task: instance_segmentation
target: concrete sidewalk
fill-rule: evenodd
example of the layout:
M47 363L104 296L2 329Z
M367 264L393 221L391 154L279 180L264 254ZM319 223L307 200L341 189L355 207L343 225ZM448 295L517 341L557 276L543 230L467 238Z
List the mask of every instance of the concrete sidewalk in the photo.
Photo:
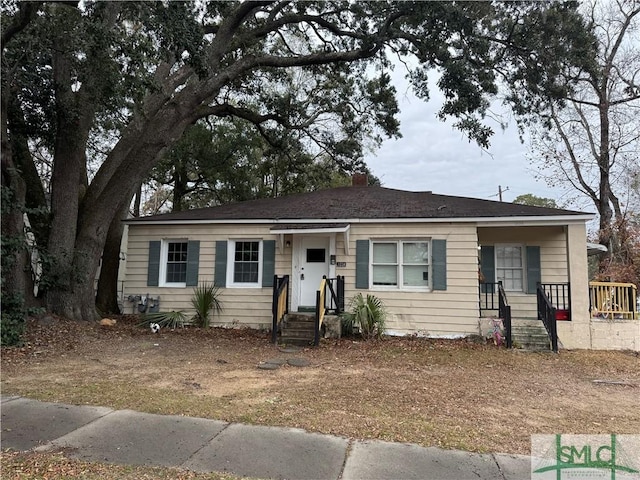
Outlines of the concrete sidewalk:
M379 441L359 441L335 436L310 433L299 429L256 426L189 417L156 415L125 410L41 402L24 398L1 396L1 448L19 450L46 450L58 447L72 447L71 454L76 459L108 463L186 468L198 472L224 472L257 478L296 479L408 479L456 479L530 479L530 457L499 454L478 454Z

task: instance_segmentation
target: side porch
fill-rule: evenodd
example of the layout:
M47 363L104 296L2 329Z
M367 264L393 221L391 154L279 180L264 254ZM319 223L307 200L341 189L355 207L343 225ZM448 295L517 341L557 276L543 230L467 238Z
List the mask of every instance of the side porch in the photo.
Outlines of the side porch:
M557 352L563 336L572 327L571 296L571 287L570 283L550 284L538 284L535 295L522 310L517 309L524 304L520 301L517 307L512 306L501 282L479 284L479 314L481 319L499 319L503 325L506 346L510 348L515 345L533 348L549 349ZM640 351L640 300L637 295L637 287L630 283L604 282L589 282L588 292L590 303L589 329L590 339L588 348L596 349L631 350ZM535 318L528 317L533 301L536 314ZM491 327L491 322L485 321L487 329Z

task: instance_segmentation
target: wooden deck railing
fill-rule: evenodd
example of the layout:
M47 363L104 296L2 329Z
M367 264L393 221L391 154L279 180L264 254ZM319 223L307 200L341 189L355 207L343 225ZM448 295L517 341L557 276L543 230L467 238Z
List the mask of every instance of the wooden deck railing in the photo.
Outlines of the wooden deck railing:
M277 343L277 336L280 323L288 312L289 280L289 276L285 275L282 277L278 277L277 274L274 278L272 309L273 318L272 323L272 343Z
M326 277L323 277L319 288L316 294L316 304L315 323L314 344L315 346L319 345L320 335L320 330L323 322L326 309L325 302L327 286L327 281Z
M631 283L601 282L589 282L590 309L592 317L596 318L611 319L634 319L638 318L637 305L637 287Z

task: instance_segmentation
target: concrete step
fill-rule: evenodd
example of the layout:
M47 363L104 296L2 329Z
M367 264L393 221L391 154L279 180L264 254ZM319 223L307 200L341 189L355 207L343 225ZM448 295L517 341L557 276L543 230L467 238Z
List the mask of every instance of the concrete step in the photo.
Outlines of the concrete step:
M308 346L313 345L314 341L312 337L310 340L306 338L300 338L281 336L278 342L279 346L299 346L304 347Z
M550 351L550 340L543 324L540 320L534 319L520 319L512 320L512 341L517 347L528 350L539 351Z
M310 321L288 320L284 319L283 326L288 329L315 329L315 320Z
M514 344L521 348L528 350L535 350L546 351L550 350L550 340L543 324L539 321L529 321L525 322L519 322L513 325L512 326L512 340Z
M306 346L313 344L315 332L315 314L291 313L286 315L282 325L280 339L279 343L287 345Z

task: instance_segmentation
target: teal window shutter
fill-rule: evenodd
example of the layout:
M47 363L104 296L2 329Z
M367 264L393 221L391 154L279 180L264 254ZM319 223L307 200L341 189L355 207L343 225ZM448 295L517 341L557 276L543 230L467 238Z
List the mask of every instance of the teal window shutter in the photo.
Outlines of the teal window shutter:
M369 289L369 247L370 245L369 240L356 240L356 288L361 289Z
M488 283L495 283L495 250L494 246L482 245L480 251L481 259L480 270L484 278L484 281Z
M527 246L526 249L527 289L527 293L531 294L536 293L538 283L541 283L541 273L540 250L540 246Z
M159 284L160 257L161 251L161 241L150 241L149 244L148 273L147 271L147 286L158 286Z
M215 269L214 276L214 285L220 287L226 287L227 254L227 241L216 241Z
M275 272L275 260L276 240L263 240L263 255L262 278L262 287L273 287L273 283Z
M446 240L432 240L432 286L433 290L446 290L447 286L446 257Z
M189 241L187 247L187 261L186 282L186 286L198 286L199 261L199 251L200 241Z

